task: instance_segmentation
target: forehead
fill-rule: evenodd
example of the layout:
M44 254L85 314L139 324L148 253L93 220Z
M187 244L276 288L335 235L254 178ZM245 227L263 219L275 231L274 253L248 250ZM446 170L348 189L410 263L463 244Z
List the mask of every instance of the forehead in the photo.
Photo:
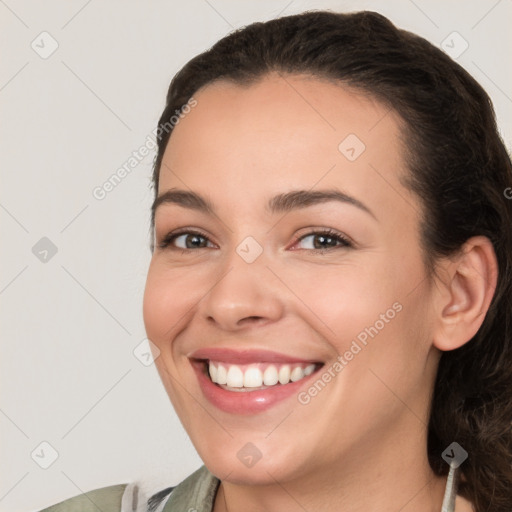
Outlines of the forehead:
M194 94L197 104L175 127L165 152L160 173L159 193L174 187L194 189L215 199L215 195L238 197L247 202L291 189L334 186L390 207L397 206L397 195L409 195L398 180L406 171L402 156L399 118L393 111L369 96L336 83L307 76L271 74L248 86L221 81L209 85Z
M293 122L293 133L298 136L306 133L316 144L320 138L328 144L349 133L355 134L361 139L374 145L384 138L391 139L398 134L398 116L386 106L380 103L369 94L342 84L306 75L291 75L272 73L249 85L241 85L229 81L219 80L199 90L194 96L198 104L175 128L168 145L173 146L194 131L196 136L201 136L205 130L211 130L210 136L227 139L236 131L238 143L248 133L257 144L257 135L264 131L275 137L284 130L289 132ZM371 134L380 125L380 129ZM294 138L287 138L291 143ZM206 145L209 140L202 140Z

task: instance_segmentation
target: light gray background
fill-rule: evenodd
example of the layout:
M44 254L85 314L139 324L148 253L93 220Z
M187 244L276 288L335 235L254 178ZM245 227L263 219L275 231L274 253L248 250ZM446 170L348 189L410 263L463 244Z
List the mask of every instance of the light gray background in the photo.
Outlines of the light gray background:
M149 261L149 209L153 195L149 187L153 151L101 202L93 197L92 190L106 181L144 142L156 125L170 79L185 62L233 29L249 23L318 7L342 11L374 9L390 17L396 25L417 32L439 46L455 30L470 46L458 59L492 96L503 136L509 149L512 135L511 67L510 63L512 4L511 0L469 1L414 0L376 1L257 1L197 0L182 2L109 1L89 0L31 2L16 0L0 0L0 35L3 51L0 74L2 185L0 191L0 219L2 230L0 308L2 319L0 430L1 434L0 511L29 512L94 488L143 479L154 491L179 482L201 464L172 408L153 364L147 367L132 353L145 338L141 305L146 272ZM42 263L31 250L42 237L49 237L59 252ZM40 33L47 30L60 46L45 60L31 47L32 41L40 53L51 50L51 40ZM39 466L51 461L52 450L41 442L48 442L59 456L46 470ZM456 51L464 41L452 38Z

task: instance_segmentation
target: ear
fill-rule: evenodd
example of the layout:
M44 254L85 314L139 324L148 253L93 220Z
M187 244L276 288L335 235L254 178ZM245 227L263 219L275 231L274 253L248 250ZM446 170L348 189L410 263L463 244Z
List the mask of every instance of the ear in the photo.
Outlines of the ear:
M434 346L440 350L445 351L457 349L473 338L482 324L489 307L497 285L498 268L497 260L493 246L489 239L483 236L476 236L468 240L463 246L459 254L444 265L444 278L438 283L436 303L436 326L433 342Z

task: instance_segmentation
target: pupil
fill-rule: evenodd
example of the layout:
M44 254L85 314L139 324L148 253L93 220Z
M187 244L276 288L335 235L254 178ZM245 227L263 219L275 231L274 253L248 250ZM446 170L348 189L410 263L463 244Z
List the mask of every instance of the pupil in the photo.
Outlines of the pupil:
M320 242L320 244L325 241L328 240L333 241L335 240L331 237L330 237L323 235L317 235L318 239ZM325 247L325 245L320 245L320 249ZM331 245L333 244L329 244L327 245Z
M197 235L190 235L187 239L187 248L201 246L201 244L200 239L203 238ZM191 241L190 245L188 242ZM199 243L195 243L198 242L199 240Z

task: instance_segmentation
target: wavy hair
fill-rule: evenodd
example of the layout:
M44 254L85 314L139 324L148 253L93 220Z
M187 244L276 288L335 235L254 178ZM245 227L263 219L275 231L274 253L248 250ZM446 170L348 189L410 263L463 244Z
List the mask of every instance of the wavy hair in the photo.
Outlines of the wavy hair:
M461 467L462 481L458 492L472 502L477 512L510 512L512 504L512 345L511 330L512 308L512 201L507 199L507 190L512 191L511 161L498 132L493 107L487 94L471 75L439 49L417 35L397 28L384 16L368 11L346 14L324 11L309 11L304 13L252 24L232 32L186 64L172 79L159 126L165 125L200 88L218 80L227 80L247 86L271 72L311 75L353 88L373 97L397 113L403 122L401 133L408 173L404 185L417 194L424 210L421 226L422 250L427 270L431 276L438 258L456 254L470 237L480 235L488 237L494 246L499 266L498 285L483 323L476 335L461 348L442 353L434 386L428 430L428 458L434 474L445 476L449 468L440 455L454 439L470 454ZM172 130L160 130L157 135L158 147L154 165L153 184L157 196L162 158Z

